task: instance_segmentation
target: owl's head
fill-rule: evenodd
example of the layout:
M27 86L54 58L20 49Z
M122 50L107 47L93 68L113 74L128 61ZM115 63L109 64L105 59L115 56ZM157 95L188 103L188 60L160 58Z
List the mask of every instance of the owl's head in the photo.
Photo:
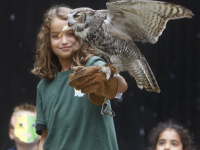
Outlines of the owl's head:
M78 9L73 9L68 15L68 26L73 28L75 31L79 32L83 31L86 27L89 20L92 20L93 15L94 17L95 10L94 10L90 8L76 8Z

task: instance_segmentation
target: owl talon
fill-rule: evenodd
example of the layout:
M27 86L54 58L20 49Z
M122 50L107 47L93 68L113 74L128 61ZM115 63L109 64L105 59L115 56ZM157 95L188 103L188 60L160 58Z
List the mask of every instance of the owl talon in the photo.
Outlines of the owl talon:
M98 72L102 72L106 74L106 80L108 81L110 79L111 73L110 67L104 67L100 64L97 66L101 68L102 69Z

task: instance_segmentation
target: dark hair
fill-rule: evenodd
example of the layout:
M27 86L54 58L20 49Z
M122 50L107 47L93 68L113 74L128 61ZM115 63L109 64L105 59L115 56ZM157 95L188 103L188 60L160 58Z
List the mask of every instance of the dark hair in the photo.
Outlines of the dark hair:
M183 150L187 149L188 150L195 150L194 146L193 145L194 143L191 136L190 135L188 130L177 124L170 120L171 121L168 121L164 123L160 123L154 128L153 129L150 134L149 139L149 143L150 141L151 147L150 146L149 150L155 150L156 148L157 143L160 135L162 133L166 130L169 129L173 129L180 137L181 141L183 145Z

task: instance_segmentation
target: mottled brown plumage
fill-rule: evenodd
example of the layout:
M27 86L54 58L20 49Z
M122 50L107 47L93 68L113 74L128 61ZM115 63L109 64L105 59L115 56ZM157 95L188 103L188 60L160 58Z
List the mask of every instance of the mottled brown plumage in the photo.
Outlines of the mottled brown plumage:
M105 56L105 57L112 65L116 66L118 72L127 70L134 77L139 88L142 89L143 87L148 91L160 92L160 89L152 72L145 58L135 44L134 41L156 43L159 37L162 33L166 26L167 21L171 19L187 18L191 18L193 16L192 12L188 9L184 7L170 3L164 2L143 0L133 1L126 0L122 1L111 2L111 0L107 4L107 10L93 10L89 8L78 8L71 11L68 15L68 25L70 26L75 30L75 34L81 38L90 45L96 50Z

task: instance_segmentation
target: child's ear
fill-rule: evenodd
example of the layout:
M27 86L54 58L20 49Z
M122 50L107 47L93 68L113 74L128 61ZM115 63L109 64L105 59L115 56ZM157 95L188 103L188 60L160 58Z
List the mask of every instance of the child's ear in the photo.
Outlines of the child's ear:
M11 119L11 123L14 127L17 121L17 117L13 116Z
M14 140L14 129L9 129L9 136L11 140Z

